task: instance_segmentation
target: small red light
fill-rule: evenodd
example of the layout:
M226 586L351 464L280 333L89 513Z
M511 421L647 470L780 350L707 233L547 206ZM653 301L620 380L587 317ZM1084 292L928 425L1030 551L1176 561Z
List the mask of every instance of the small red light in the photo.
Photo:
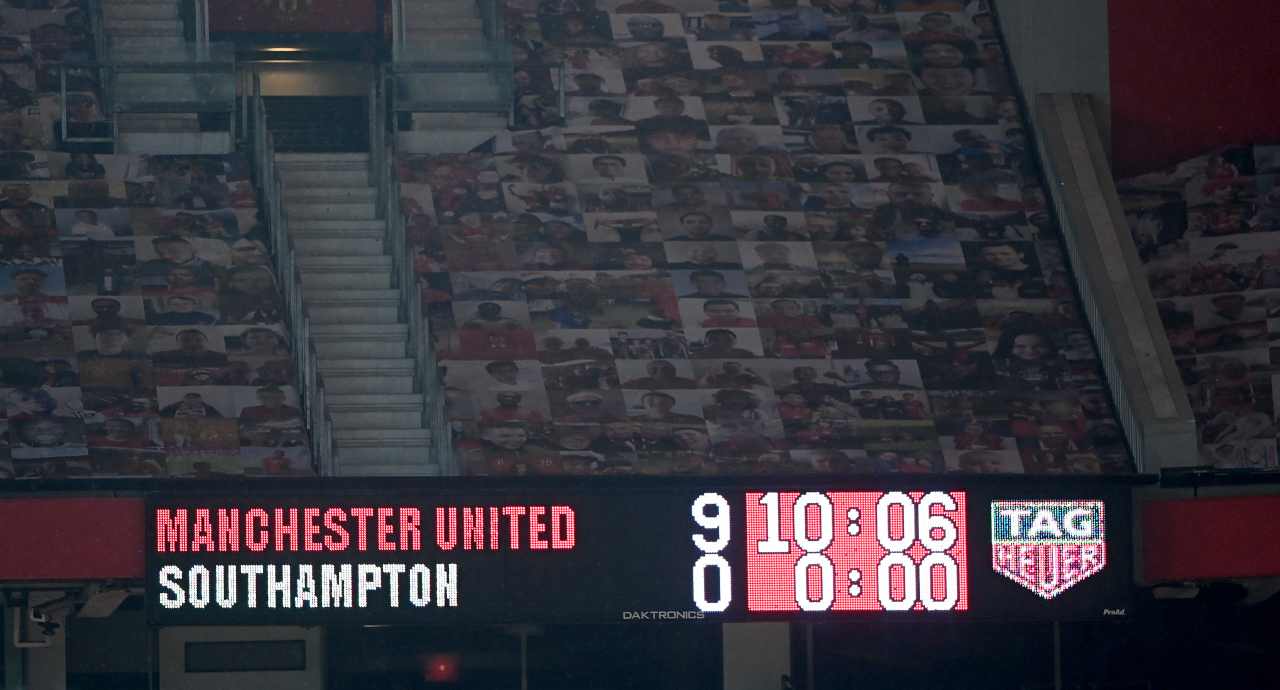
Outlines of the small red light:
M425 654L419 656L424 680L434 683L454 683L460 679L460 660L457 654Z

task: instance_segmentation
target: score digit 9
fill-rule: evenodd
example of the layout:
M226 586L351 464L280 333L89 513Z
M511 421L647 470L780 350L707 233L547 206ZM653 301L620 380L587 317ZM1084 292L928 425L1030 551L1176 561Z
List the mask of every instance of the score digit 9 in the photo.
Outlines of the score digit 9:
M729 544L731 537L731 516L729 502L720 494L708 492L700 495L692 504L691 512L694 523L708 533L695 532L692 536L693 543L702 554L695 562L692 569L692 598L697 609L706 612L724 612L731 602L732 582L731 566L722 554ZM713 598L709 598L706 585L708 576L714 574L718 585Z

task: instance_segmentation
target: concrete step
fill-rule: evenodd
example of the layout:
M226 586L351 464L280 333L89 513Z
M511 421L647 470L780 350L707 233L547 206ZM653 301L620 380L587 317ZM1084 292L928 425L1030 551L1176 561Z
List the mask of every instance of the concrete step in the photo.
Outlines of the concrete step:
M441 476L442 468L437 464L399 464L367 463L355 460L345 461L340 452L336 459L335 476L370 477L376 476L383 477L402 477Z
M422 428L423 399L420 394L384 394L330 395L326 397L329 411L337 428L342 429L358 428L367 429L415 429Z
M369 358L365 357L339 358L321 357L319 367L322 374L327 377L331 375L341 376L350 374L365 373L372 375L378 375L387 374L401 376L412 377L415 365L414 360L403 356L396 358Z
M304 218L302 219L290 219L289 230L292 234L318 232L322 233L333 232L375 232L385 235L385 221L379 219L357 220L327 220Z
M343 256L366 255L383 255L383 238L382 233L375 232L364 236L351 233L310 233L292 238L293 245L298 255L339 255Z
M474 0L403 0L403 10L406 14L427 11L437 7L441 11L451 11L464 13L473 11L476 7Z
M317 324L311 331L311 335L346 335L350 337L386 338L391 337L402 339L408 338L408 325L404 324L389 325L385 324L327 324L321 325Z
M331 271L317 269L302 272L302 284L304 288L329 289L383 289L392 287L392 277L389 269L354 270L350 269L338 269ZM299 260L307 257L299 255Z
M114 82L117 96L117 103L142 103L157 102L180 103L196 103L206 101L217 96L214 90L218 86L201 75L186 73L147 73L127 72L118 74ZM157 38L150 36L137 36L133 41L140 45L151 45ZM228 92L225 96L234 97L234 92Z
M199 116L194 113L180 113L178 114L117 114L119 128L121 132L200 132Z
M147 17L122 17L118 15L109 15L105 21L105 29L109 35L134 34L177 36L183 36L183 27L181 21L176 17L153 18Z
M408 103L449 102L486 102L503 100L497 83L488 74L476 72L439 72L437 73L421 73L409 78L399 80L400 88L397 97ZM422 42L428 44L433 41L441 40L440 37L423 37Z
M328 394L364 394L387 393L407 394L414 392L415 381L412 376L405 376L397 373L385 374L349 373L339 374L333 372L324 374L325 388Z
M439 154L450 153L464 153L469 152L496 136L497 132L491 129L439 129L430 131L397 132L397 145L401 153Z
M486 131L506 130L508 124L507 115L495 113L447 113L413 113L412 122L413 130L433 130L444 129Z
M418 474L435 474L440 470L433 462L430 431L426 429L397 429L393 430L335 430L338 462L353 471L363 473L374 467L381 473L393 475Z
M312 340L322 360L332 359L336 361L341 361L351 358L381 358L385 360L398 360L404 358L407 352L407 345L404 339L382 338L322 337L313 335ZM327 324L313 324L313 327Z
M388 360L398 360L406 355L408 336L408 326L403 324L311 324L311 340L322 358L360 357L365 358L388 358Z
M347 288L335 290L330 290L315 288L308 289L304 287L304 299L310 304L337 304L350 302L367 303L377 303L390 302L398 304L400 299L400 291L396 289L358 288Z
M309 295L304 298L308 313L313 323L320 324L395 324L399 322L400 312L399 292L395 290L343 290Z
M400 54L400 60L407 62L425 62L460 66L468 66L492 63L500 57L485 41L481 30L469 29L449 29L444 31L418 30L407 36Z
M424 428L412 428L410 429L344 429L335 431L335 440L353 447L364 445L410 446L415 445L430 445L432 434L431 430Z
M368 168L356 169L313 169L305 168L287 167L280 170L281 176L287 187L298 186L327 187L367 187L370 183Z
M117 2L104 2L103 7L103 15L107 26L118 20L144 19L151 20L178 20L180 13L178 2L162 0L151 2Z
M375 202L377 198L377 189L366 186L321 187L294 182L287 174L284 178L284 198L286 205L294 203L329 202L347 203L360 202Z
M145 46L160 51L164 54L177 54L187 46L184 36L149 32L123 31L107 31L110 46L109 52L112 59L122 63L134 63L146 61L146 53L141 49ZM195 96L194 92L184 90L174 101L189 100ZM162 96L154 95L153 100L162 100ZM122 81L118 76L116 84L121 85ZM136 97L133 91L129 91L130 95ZM118 75L122 77L131 75Z
M354 220L374 220L377 214L374 202L333 203L313 202L297 202L288 199L285 204L286 213L290 219L331 219Z
M413 12L405 12L404 21L407 37L411 37L421 30L432 30L441 31L446 29L453 30L463 29L479 31L483 31L483 20L474 13L468 14L452 14L440 12L425 13ZM454 34L455 39L458 34Z
M355 271L359 272L374 271L390 271L392 267L391 257L387 255L380 256L306 256L298 257L298 263L302 270L305 284L308 273L313 270L320 271Z
M369 168L369 155L365 153L324 153L320 154L300 153L276 153L275 158L276 165L283 177L295 171L363 170L367 173Z
M435 52L437 55L441 51L462 53L448 44L456 44L460 46L469 43L474 47L478 47L484 42L484 34L482 25L478 19L472 24L465 24L458 26L444 26L440 28L412 28L407 26L405 32L405 56L412 61L414 53L421 51Z
M166 155L224 155L234 152L235 146L228 131L216 132L121 132L115 143L115 153Z

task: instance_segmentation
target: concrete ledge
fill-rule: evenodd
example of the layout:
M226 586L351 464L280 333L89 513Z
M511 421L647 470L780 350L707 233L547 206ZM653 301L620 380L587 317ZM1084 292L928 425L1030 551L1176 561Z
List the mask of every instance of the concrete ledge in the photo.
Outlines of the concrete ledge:
M1126 221L1104 150L1091 99L1077 94L1040 94L1036 99L1037 141L1050 192L1113 399L1140 472L1156 472L1163 468L1201 465L1194 417Z

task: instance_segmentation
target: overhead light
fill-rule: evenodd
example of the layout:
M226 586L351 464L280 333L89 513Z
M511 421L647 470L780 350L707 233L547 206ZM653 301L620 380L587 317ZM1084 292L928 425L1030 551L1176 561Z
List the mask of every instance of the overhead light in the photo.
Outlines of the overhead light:
M303 52L303 48L295 47L270 47L261 50L264 52L287 53L298 52Z

